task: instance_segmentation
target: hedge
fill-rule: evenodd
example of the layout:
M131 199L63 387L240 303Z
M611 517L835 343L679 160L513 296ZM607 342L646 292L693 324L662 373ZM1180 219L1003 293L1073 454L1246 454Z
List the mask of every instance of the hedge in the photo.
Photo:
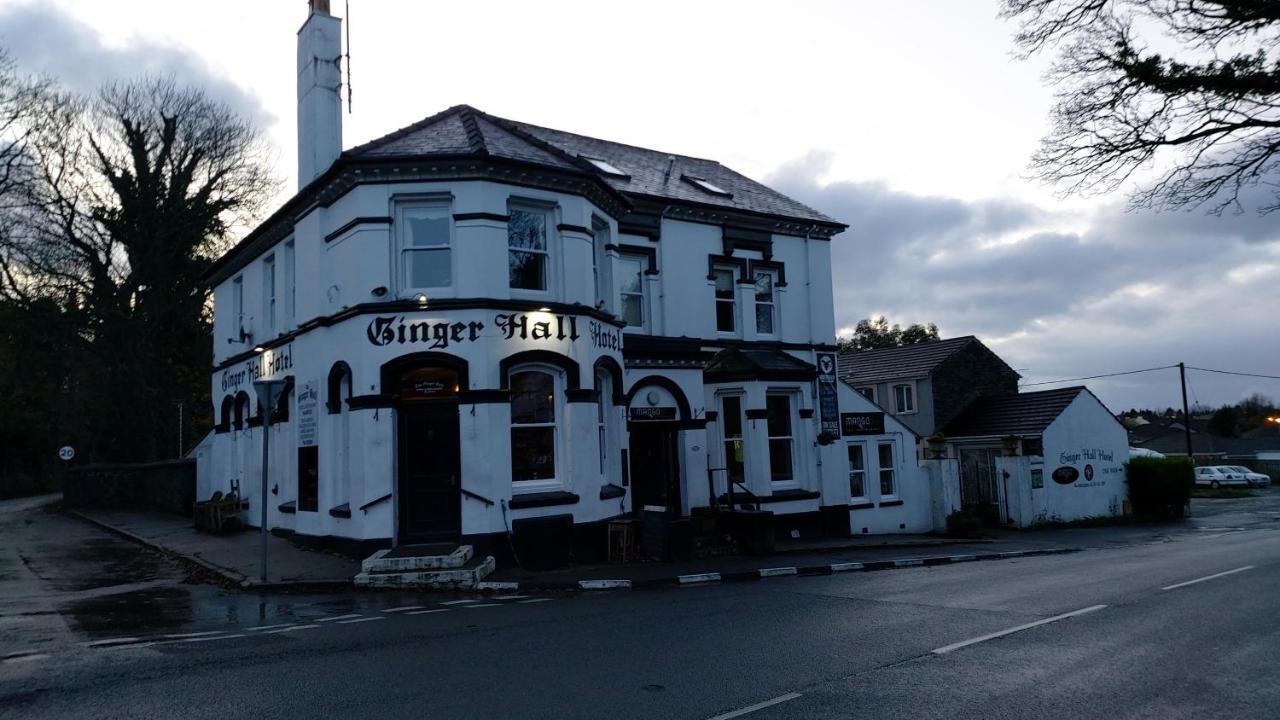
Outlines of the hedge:
M1128 492L1131 505L1135 514L1182 516L1189 502L1194 483L1194 464L1188 460L1181 458L1133 457L1126 466Z

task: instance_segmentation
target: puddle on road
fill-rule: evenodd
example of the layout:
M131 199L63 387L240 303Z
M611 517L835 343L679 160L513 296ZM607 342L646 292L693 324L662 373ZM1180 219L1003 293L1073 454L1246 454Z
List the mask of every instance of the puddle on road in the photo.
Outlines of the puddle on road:
M111 538L94 538L80 541L66 549L59 561L55 576L48 579L60 590L78 591L104 588L117 585L181 578L182 572L170 561L145 549Z

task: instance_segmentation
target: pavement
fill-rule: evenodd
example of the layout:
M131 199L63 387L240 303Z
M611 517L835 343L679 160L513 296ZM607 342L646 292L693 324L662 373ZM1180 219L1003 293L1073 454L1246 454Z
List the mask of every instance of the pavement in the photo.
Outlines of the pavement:
M686 718L706 720L804 718L1258 718L1275 716L1280 690L1280 491L1256 499L1197 502L1193 519L1176 530L1096 528L1070 532L1089 548L1066 554L902 568L896 571L775 578L768 582L698 585L675 590L562 594L312 593L233 591L182 582L183 565L58 513L0 508L0 718L334 717L437 718ZM72 611L85 585L118 600L137 592L105 584L128 568L120 582L149 582L174 596L169 603L129 612L132 602L113 602L116 613Z

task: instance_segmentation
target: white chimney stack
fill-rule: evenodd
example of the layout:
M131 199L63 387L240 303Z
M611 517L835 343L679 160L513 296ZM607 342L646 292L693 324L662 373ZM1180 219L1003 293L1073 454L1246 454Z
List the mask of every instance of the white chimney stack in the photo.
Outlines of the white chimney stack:
M298 144L298 183L300 189L325 172L338 157L342 149L341 106L341 20L329 14L329 0L310 0L309 16L298 34L297 54L298 84L297 140Z

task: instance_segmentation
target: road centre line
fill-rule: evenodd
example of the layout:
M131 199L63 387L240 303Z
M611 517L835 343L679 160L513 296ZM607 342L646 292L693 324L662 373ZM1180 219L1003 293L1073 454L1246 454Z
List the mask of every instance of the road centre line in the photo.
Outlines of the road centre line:
M549 602L555 598L533 598L531 599L517 601L517 604L531 604L536 603Z
M1108 606L1100 604L1036 621L941 647L933 650L932 653L939 655L946 654L965 647L1017 633L1025 630L1052 623L1065 619L1091 613L1103 609Z
M319 628L321 626L317 624L306 624L302 625L293 625L271 630L261 633L263 635L279 634L309 629Z
M471 603L477 602L477 599L461 599L459 600L455 600L442 602L439 604L448 606Z
M203 632L199 632L172 634L161 635L161 637L165 639L172 639L179 640L191 638L199 638L222 634L226 631L207 631Z
M279 624L260 626L245 628L249 632L253 632L275 630L281 628L286 628L295 625L295 623L282 623L284 624Z
M500 606L502 603L482 603L478 604L467 605L463 607L470 609L488 607L493 607Z
M1162 591L1166 591L1180 588L1210 580L1254 569L1255 566L1249 565L1191 580L1167 586L1161 588Z
M193 643L217 640L221 640L237 638L250 637L246 634L231 634L229 635L197 637L193 637L174 641L172 642Z
M420 606L412 605L410 606L405 606L385 609L381 611L384 613L397 613L421 609L426 606Z
M83 643L83 647L100 647L127 644L140 642L142 638L134 637L125 637L121 638L116 638L99 640Z
M328 622L343 621L363 617L359 614L352 613L354 614L347 614L338 616L314 619L314 622L323 623Z
M418 615L438 613L444 612L448 612L450 610L447 608L439 608L435 609L429 609L419 610L413 611L408 613L408 615Z
M802 694L793 692L768 700L712 717L708 720L728 720L746 715L753 712L770 707L799 698Z
M42 660L51 657L46 653L31 653L29 654L23 654L4 658L2 662L9 664L14 664Z
M385 620L385 617L377 616L372 617L357 617L353 619L341 620L334 624L349 624Z

